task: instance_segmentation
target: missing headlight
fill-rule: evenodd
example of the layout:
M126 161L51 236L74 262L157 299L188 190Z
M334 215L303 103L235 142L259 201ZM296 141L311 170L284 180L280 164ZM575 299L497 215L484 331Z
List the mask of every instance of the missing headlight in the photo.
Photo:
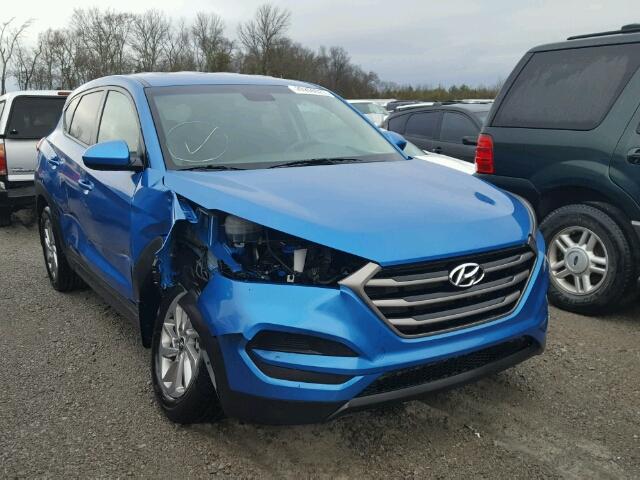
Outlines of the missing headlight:
M255 280L270 282L316 285L333 285L364 265L365 261L352 255L265 227L229 214L223 224L224 241L232 259L242 267L233 269L223 261L219 261L221 273L234 279Z

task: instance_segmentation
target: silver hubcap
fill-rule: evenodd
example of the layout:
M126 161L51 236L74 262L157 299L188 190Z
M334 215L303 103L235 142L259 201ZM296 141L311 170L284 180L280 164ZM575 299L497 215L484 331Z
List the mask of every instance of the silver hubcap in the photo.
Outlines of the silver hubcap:
M52 224L50 218L46 215L43 225L43 230L45 258L49 273L54 280L57 276L58 262L57 248L55 242Z
M192 325L188 315L178 304L179 297L177 297L165 317L160 338L160 342L156 364L157 375L159 376L159 383L165 394L173 398L178 398L184 395L194 378L201 356L200 352L199 337Z
M583 227L569 227L556 234L549 244L548 253L552 282L560 289L575 295L586 295L592 293L600 287L604 280L608 271L608 253L600 237L590 230Z

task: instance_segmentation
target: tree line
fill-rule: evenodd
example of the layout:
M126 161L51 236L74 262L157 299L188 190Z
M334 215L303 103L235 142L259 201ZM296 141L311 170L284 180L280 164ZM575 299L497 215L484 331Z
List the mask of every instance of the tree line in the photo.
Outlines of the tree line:
M74 9L67 27L40 32L35 42L29 43L24 39L31 24L30 20L18 25L13 18L0 24L0 92L4 95L9 78L13 79L20 89L72 89L90 80L108 75L150 71L195 71L212 72L221 71L268 75L312 82L326 87L347 98L414 98L428 100L446 100L456 98L485 98L495 96L498 87L410 87L381 81L375 72L365 70L352 62L347 51L339 46L313 50L291 39L287 34L291 24L291 11L269 4L265 4L257 8L253 17L240 24L233 40L227 35L223 18L213 12L198 12L192 20L173 20L161 11L153 9L137 14L92 8Z

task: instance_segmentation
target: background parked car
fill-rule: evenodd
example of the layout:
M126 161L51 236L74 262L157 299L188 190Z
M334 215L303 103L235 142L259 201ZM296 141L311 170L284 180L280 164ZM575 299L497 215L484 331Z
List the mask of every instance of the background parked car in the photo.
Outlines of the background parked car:
M411 157L415 158L450 168L469 174L475 173L475 168L473 164L448 156L425 151L408 141L404 149L403 148L404 153Z
M588 314L610 310L638 296L637 280L640 268L640 76L640 26L623 27L620 31L573 37L564 42L540 46L529 51L515 68L495 102L479 140L476 166L481 177L528 199L534 206L547 242L552 281L549 294L552 302L565 309Z
M362 113L368 118L377 126L381 126L384 121L388 115L387 110L383 106L376 102L369 100L348 100L348 104L349 103Z
M34 190L33 183L36 164L36 142L52 131L58 122L68 92L56 91L19 91L0 96L0 227L10 224L11 212L32 204L34 200Z
M397 132L422 149L435 153L439 153L470 162L474 161L476 140L485 119L492 103L444 103L428 106L418 106L414 108L406 108L396 111L386 119L383 126L388 130Z

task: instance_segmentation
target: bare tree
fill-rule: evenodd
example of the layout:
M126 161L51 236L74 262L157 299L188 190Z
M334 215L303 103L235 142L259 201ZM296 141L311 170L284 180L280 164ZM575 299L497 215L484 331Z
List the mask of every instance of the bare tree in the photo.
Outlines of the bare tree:
M339 90L344 80L348 80L351 66L350 59L347 52L341 47L331 47L329 50L329 61L328 65L329 71L329 88L335 90Z
M97 8L75 9L71 21L74 26L74 35L86 54L87 77L93 78L108 75L127 73L131 70L130 59L128 53L128 44L133 16L128 13L120 13L109 10L103 12Z
M194 70L196 69L195 56L193 51L190 32L182 18L177 25L173 26L170 32L169 37L165 51L167 65L167 69L172 72Z
M344 49L337 46L312 50L286 36L291 16L289 11L268 4L260 7L252 18L240 26L238 48L225 36L223 19L211 12L198 13L192 21L172 21L161 11L151 10L139 15L95 8L75 10L67 28L47 30L39 34L37 43L32 47L20 40L30 22L17 26L13 19L0 25L0 76L2 91L6 90L6 80L11 74L21 88L70 89L99 76L162 69L172 71L194 70L213 71L227 70L248 73L260 73L308 81L325 86L348 98L383 96L387 97L444 100L463 97L490 98L496 95L501 84L486 86L403 86L381 81L374 72L366 71L353 63Z
M224 36L224 23L221 17L213 13L198 12L196 16L194 23L191 28L191 33L196 49L196 60L199 71L211 72L228 70L231 63L231 57L233 46L231 42Z
M139 15L136 15L133 19L133 28L131 34L131 46L138 71L153 71L157 70L160 64L169 39L171 25L165 14L157 10L149 10Z
M27 90L32 87L38 64L42 51L42 44L38 43L37 48L31 49L25 46L19 41L16 47L13 75L17 82L20 90Z
M290 25L291 13L289 11L270 4L264 4L258 8L253 19L239 26L238 33L240 41L244 47L249 58L254 60L257 68L257 72L266 75L270 74L271 65L270 63L271 57L277 44L285 38L285 34Z
M11 28L11 25L16 18L12 18L0 25L0 95L6 93L6 82L11 61L18 45L19 40L25 31L30 25L33 20L27 20L15 28Z

